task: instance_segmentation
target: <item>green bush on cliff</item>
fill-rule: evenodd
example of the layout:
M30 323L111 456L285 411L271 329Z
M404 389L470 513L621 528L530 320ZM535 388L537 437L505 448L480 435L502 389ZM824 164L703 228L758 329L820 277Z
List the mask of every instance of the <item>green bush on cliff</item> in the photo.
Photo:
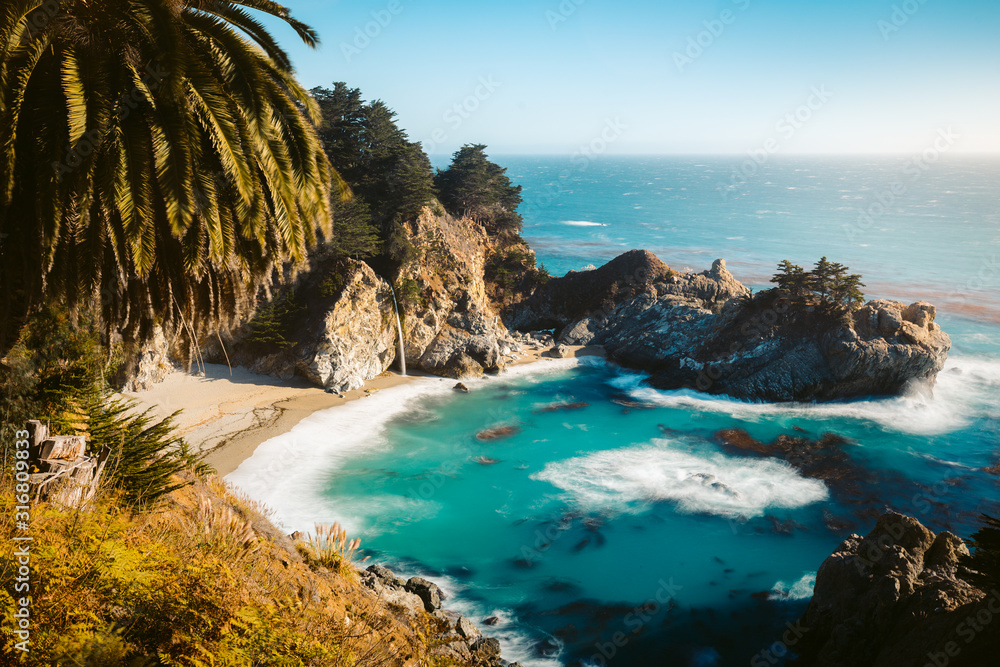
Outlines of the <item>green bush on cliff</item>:
M487 146L468 144L454 154L452 163L448 169L438 173L435 179L440 195L440 200L451 213L461 216L467 216L477 221L493 234L516 234L520 232L523 220L516 210L522 201L521 186L513 186L506 174L506 170L488 159L485 152Z
M334 251L345 256L365 257L381 252L394 262L405 261L408 251L404 223L414 218L434 196L434 183L430 162L419 143L411 142L404 131L397 126L395 113L381 101L363 102L360 89L352 89L338 81L332 89L317 87L310 92L320 105L323 122L318 132L327 156L351 189L354 197L349 202L333 204L335 232L329 244Z
M301 302L295 289L291 289L261 307L250 322L250 332L244 340L246 343L285 348L293 346L293 322L305 311L305 307Z
M864 303L864 295L859 288L864 287L861 275L848 273L849 268L841 264L828 261L826 257L822 257L809 272L785 259L778 266L778 272L771 278L770 282L777 284L775 295L802 302L814 301L818 304L849 312L855 310Z

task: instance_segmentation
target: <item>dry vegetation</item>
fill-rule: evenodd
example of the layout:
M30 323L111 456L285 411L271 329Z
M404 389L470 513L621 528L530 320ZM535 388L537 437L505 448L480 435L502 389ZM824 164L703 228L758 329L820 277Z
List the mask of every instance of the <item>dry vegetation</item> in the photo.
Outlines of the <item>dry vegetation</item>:
M312 544L293 543L268 520L266 509L226 488L218 478L192 478L190 485L174 491L151 511L125 507L117 496L106 493L85 509L69 510L45 503L32 507L31 653L17 651L11 618L13 581L17 564L8 548L0 558L3 615L1 663L15 665L105 666L134 665L309 665L370 667L439 664L424 657L432 618L425 619L429 627L414 628L360 585L354 567L346 567L358 545L338 528L321 527ZM12 489L5 475L0 490L0 538L9 545L15 532Z

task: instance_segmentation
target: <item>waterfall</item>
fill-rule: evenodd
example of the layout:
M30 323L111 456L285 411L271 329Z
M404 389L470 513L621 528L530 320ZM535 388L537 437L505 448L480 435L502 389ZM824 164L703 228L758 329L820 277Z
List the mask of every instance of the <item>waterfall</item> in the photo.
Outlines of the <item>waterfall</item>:
M399 315L399 309L394 290L391 283L389 284L392 295L397 325L399 354L400 362L401 374L406 377L406 363L403 336L403 332Z

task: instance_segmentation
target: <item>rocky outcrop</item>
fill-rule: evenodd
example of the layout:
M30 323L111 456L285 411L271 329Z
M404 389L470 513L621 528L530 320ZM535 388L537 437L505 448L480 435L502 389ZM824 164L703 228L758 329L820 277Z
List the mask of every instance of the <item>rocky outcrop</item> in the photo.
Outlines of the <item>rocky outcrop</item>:
M457 613L441 608L443 593L436 584L420 577L412 577L408 581L398 576L390 569L380 565L374 565L360 573L362 584L391 606L410 619L418 620L423 612L430 614L434 622L432 626L436 632L431 651L435 657L453 661L449 664L467 665L471 667L520 667L520 663L509 663L501 658L501 647L498 639L485 637L479 628L469 619Z
M959 557L969 553L962 540L947 531L935 535L915 519L895 513L884 514L867 536L853 535L846 539L818 570L813 598L800 624L803 633L801 643L794 647L800 658L793 664L820 667L911 667L916 665L967 666L992 664L1000 647L1000 590L986 592L963 580Z
M135 392L147 390L164 379L170 373L179 368L171 356L171 350L161 326L157 325L153 328L152 336L142 345L132 368L122 387L123 392Z
M401 267L396 282L400 286L406 356L409 366L432 373L456 378L481 375L485 372L497 372L505 367L519 346L509 334L487 296L485 265L495 243L481 226L470 220L434 212L428 207L410 226L410 239L414 246L414 258Z
M753 400L788 401L830 400L860 396L900 394L918 382L932 382L945 363L951 341L935 322L935 307L923 301L910 305L875 299L849 317L819 304L796 303L759 297L752 298L749 290L732 276L723 260L716 260L710 270L700 273L676 274L649 252L632 250L595 271L574 273L550 281L512 311L507 324L521 329L555 327L559 343L603 345L614 362L651 372L650 384L665 389L689 388Z
M407 223L412 257L389 276L379 276L368 263L314 255L309 269L286 277L285 285L256 309L251 319L219 335L202 336L196 349L210 362L243 366L252 371L286 380L297 376L336 394L356 388L398 363L398 346L391 276L399 306L408 368L457 379L500 371L517 358L522 343L505 328L489 296L496 288L485 279L487 259L516 245L520 252L532 253L519 237L491 238L480 224L428 207L414 220ZM170 342L160 333L143 349L137 367L134 363L121 382L132 392L159 382L175 365L177 341ZM187 357L197 361L198 355L187 351Z
M633 250L621 255L599 268L586 271L571 271L561 278L554 278L511 311L505 320L508 327L522 331L553 328L562 329L565 342L572 344L587 344L595 331L603 324L603 318L620 304L648 291L655 283L667 280L674 274L667 265L650 252L643 250Z
M275 343L255 341L252 335L234 347L232 362L245 366L252 371L287 379L297 375L331 392L341 392L360 387L368 380L382 374L396 359L398 345L391 287L364 262L346 260L335 267L324 266L313 271L295 290L295 311L286 324L289 334L286 340ZM341 285L328 283L329 276L337 276Z

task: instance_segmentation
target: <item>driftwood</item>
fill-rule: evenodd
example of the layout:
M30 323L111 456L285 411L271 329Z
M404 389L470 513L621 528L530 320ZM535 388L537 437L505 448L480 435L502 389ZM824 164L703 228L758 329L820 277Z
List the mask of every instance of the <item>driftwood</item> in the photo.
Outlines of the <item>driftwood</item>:
M106 446L95 456L86 454L86 440L84 436L54 436L49 434L48 427L37 420L32 420L27 423L29 438L29 464L38 471L30 476L29 481L33 486L33 498L35 502L46 500L70 507L77 507L93 498L97 491L111 450Z

